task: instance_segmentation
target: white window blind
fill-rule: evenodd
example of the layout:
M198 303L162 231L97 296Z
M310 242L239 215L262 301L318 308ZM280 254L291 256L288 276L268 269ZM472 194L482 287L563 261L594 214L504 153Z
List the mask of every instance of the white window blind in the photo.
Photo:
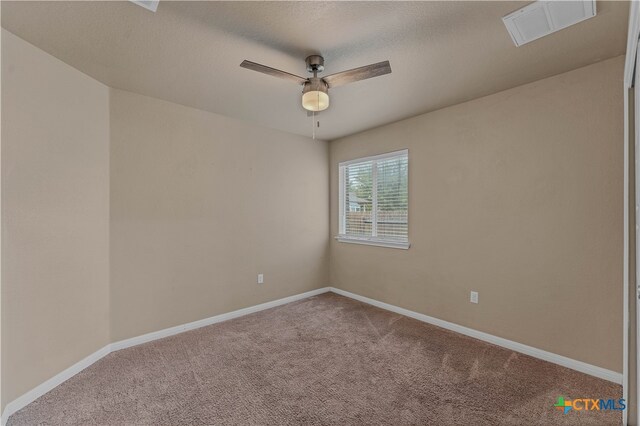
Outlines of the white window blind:
M339 164L339 183L340 187L339 202L340 215L338 240L342 241L402 248L408 248L408 151L404 150L345 162Z

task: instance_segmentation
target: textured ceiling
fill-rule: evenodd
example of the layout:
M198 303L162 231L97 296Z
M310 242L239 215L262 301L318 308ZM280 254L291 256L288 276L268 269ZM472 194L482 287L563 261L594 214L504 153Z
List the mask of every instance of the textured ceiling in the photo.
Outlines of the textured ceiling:
M500 18L529 2L161 2L155 14L129 2L2 2L2 26L8 30L91 76L110 86L246 120L297 134L311 135L312 123L300 106L301 88L292 83L240 68L241 60L246 59L305 76L304 57L317 52L325 57L325 75L387 59L391 61L392 74L338 88L330 92L332 106L320 115L319 137L329 140L516 86L612 57L624 54L629 2L597 2L597 17L521 47L514 46Z

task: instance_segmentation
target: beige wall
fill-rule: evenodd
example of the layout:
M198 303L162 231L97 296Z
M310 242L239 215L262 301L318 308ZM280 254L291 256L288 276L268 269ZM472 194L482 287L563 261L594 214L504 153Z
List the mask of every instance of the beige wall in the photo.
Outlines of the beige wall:
M318 288L328 284L328 144L122 91L110 89L2 29L2 207L2 344L2 410L8 403L111 341L126 338ZM265 285L256 284L256 273L265 273Z
M409 148L409 234L411 249L403 250L330 242L330 281L336 287L612 370L622 372L622 341L623 117L622 81L624 57L618 57L547 79L335 141L330 143L331 197L331 235L337 234L337 162L405 148ZM479 305L469 303L469 291L479 291Z
M109 340L109 250L109 131L108 88L2 29L2 337L2 406L107 344Z
M328 143L247 124L214 114L118 90L111 90L111 332L113 341L126 338L318 288L328 285ZM257 273L264 273L265 284L257 285Z

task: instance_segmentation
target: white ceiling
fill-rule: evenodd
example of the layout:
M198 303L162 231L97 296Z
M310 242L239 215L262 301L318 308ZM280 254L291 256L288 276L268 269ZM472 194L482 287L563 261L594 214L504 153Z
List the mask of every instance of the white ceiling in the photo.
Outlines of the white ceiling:
M155 14L129 2L2 2L2 26L10 31L89 75L110 86L246 120L301 135L310 135L312 123L300 105L301 88L295 84L241 68L240 64L244 58L306 77L304 57L317 52L325 57L325 75L387 59L391 62L392 74L338 88L330 92L332 106L320 115L319 137L329 140L513 87L625 53L629 2L597 2L597 17L518 48L514 46L500 18L529 2L161 2Z

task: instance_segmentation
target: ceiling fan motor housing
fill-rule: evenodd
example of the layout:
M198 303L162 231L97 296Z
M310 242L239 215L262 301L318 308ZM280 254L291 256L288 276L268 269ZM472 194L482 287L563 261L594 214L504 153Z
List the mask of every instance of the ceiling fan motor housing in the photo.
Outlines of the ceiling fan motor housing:
M326 93L328 92L328 87L326 83L322 79L318 77L310 77L304 85L303 90L303 94L312 91L318 91Z

